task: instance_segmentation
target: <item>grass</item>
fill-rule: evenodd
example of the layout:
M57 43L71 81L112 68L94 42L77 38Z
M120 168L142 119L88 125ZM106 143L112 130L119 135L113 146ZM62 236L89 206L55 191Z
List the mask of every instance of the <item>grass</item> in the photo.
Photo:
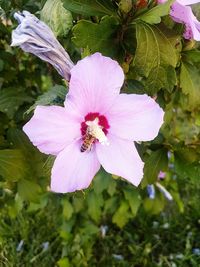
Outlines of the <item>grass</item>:
M154 216L146 214L141 208L135 220L130 221L122 230L111 223L111 218L104 218L103 223L107 225L107 230L106 235L102 234L99 224L99 231L95 233L88 233L84 234L80 230L80 219L77 215L74 227L69 231L70 235L63 234L65 229L68 225L61 216L62 212L59 200L57 196L50 196L47 206L43 209L33 212L28 212L25 206L15 219L11 219L6 208L2 209L0 227L1 238L0 241L0 267L51 267L55 266L66 267L71 266L110 267L114 266L137 267L154 267L158 266L165 267L196 267L200 266L200 235L199 231L200 223L199 194L199 186L191 183L187 183L186 187L182 187L181 195L184 196L185 208L185 212L180 214L174 205L169 205L161 214ZM19 243L23 239L23 246L19 249ZM57 263L62 258L63 260Z

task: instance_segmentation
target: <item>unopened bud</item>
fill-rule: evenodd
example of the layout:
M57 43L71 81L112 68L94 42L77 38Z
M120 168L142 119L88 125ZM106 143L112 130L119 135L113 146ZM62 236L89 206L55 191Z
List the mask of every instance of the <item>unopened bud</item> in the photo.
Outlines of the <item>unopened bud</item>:
M126 13L130 12L131 8L132 10L132 0L121 0L119 4L119 9L124 13Z

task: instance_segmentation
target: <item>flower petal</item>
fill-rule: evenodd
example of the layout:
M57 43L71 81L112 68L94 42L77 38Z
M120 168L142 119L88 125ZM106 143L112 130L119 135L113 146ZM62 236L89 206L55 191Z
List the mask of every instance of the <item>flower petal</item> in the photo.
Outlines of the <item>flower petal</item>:
M77 190L81 190L87 188L90 184L93 178L98 171L100 167L95 151L85 152L84 153L80 152L80 142L74 142L65 148L57 157L55 161L52 169L51 186L51 191L62 193L73 192Z
M196 3L200 3L200 0L177 0L177 2L183 5L191 5Z
M150 97L146 95L124 94L120 94L117 98L113 105L106 115L108 119L110 126L109 133L113 134L122 138L127 139L134 141L146 141L154 139L157 135L160 128L163 122L164 112L154 100Z
M99 143L96 146L97 157L104 168L107 172L123 177L136 186L138 186L143 176L143 168L144 164L140 158L133 142L126 140L121 139L110 134L107 135L109 142L109 146L104 146Z
M71 101L76 105L77 109L79 109L81 113L86 115L89 112L99 112L103 113L112 103L115 98L119 93L124 80L124 76L123 71L117 62L107 57L102 56L100 53L96 53L81 60L75 65L71 71L71 77L69 87L69 93L67 97L66 102Z
M67 53L57 40L50 28L43 22L27 11L23 11L22 13L15 13L14 16L19 23L18 27L12 32L12 42L11 46L19 46L26 52L32 53L37 56L43 60L48 62L53 65L60 75L64 77L67 80L69 80L70 74L70 70L74 65Z
M198 41L200 41L200 23L194 15L192 11L191 7L182 5L178 2L176 2L172 5L170 15L172 16L173 20L179 23L184 23L186 28L184 33L184 37L187 39L194 39Z
M30 121L23 127L24 132L27 134L33 144L38 147L39 150L44 153L56 155L62 150L71 142L76 139L80 138L81 134L80 129L80 124L74 116L67 112L65 108L56 106L37 106L35 110L34 114Z

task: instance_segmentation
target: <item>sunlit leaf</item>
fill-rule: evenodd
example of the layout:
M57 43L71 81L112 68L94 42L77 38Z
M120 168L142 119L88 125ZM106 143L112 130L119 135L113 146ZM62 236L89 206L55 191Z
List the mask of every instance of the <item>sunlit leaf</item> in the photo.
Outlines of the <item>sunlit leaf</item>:
M131 216L129 209L129 204L125 201L121 201L121 203L119 207L115 213L112 218L112 222L116 224L117 224L117 226L121 228L125 226L125 225L128 221Z
M31 181L22 179L18 183L18 192L21 198L27 201L37 202L39 201L39 197L41 192L41 189L39 185Z
M173 0L172 0L167 1L167 2L156 6L151 9L147 10L144 14L140 15L139 18L147 23L152 24L157 24L161 22L161 17L169 14L171 4L175 1Z
M63 7L63 4L61 0L47 0L40 14L41 16L41 20L43 20L53 31L56 36L63 36L67 35L67 34L72 27L73 23L72 22L73 19L71 14L68 10Z
M128 202L129 203L132 214L134 217L137 213L137 211L141 203L141 198L139 192L133 188L131 189L126 188L126 189L123 190L125 197L125 198Z

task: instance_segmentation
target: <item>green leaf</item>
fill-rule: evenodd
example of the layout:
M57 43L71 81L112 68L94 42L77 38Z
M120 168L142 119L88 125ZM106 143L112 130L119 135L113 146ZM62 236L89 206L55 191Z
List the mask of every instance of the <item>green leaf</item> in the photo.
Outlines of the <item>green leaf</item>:
M200 51L198 50L191 50L189 51L184 51L183 53L183 57L185 57L186 61L190 61L194 63L200 63Z
M144 179L150 184L154 183L157 179L159 171L163 171L167 170L168 163L167 150L165 149L159 149L159 150L152 152L148 159L145 161L144 172Z
M174 0L170 0L165 3L161 4L160 4L156 6L151 9L147 10L148 11L141 15L140 14L139 19L140 19L147 23L152 24L157 24L161 22L161 17L164 16L168 15L170 11L170 7Z
M147 78L146 84L147 86L147 91L150 93L155 93L160 89L166 87L171 90L173 83L176 83L175 73L172 69L176 67L177 62L178 58L177 56L177 52L175 48L174 38L168 36L162 32L159 28L155 26L151 26L143 23L138 23L136 26L136 30L137 46L135 56L133 61L133 65L138 73L139 74ZM173 82L167 77L173 77ZM167 85L168 82L171 85Z
M41 20L43 20L52 30L56 36L66 36L70 29L72 28L73 24L72 20L73 20L71 13L71 12L64 8L63 5L62 0L47 0L40 14L41 16Z
M181 87L184 94L188 95L188 104L187 109L191 110L200 105L200 71L194 66L187 63L183 63L181 64L180 83L180 87Z
M4 150L0 150L0 175L5 179L13 181L16 181L23 178L25 176L26 172L26 162L24 157L21 151L16 149L6 149Z
M147 211L149 213L153 214L157 214L161 212L164 208L165 204L164 198L162 198L157 196L155 199L152 199L146 198L143 200L143 204L145 211Z
M107 191L108 193L111 197L115 194L116 190L117 183L116 182L114 179L111 179L109 183L109 185Z
M22 179L18 183L18 192L21 198L27 201L36 202L40 201L39 200L39 198L41 191L41 189L39 185L31 181Z
M57 263L59 267L70 267L70 263L68 258L66 257L62 258L61 258Z
M73 37L72 39L76 46L82 48L86 48L88 47L91 51L92 53L96 52L100 52L104 54L105 55L112 57L118 57L121 53L120 49L119 48L119 41L117 37L117 32L119 25L118 21L113 17L106 16L101 19L100 23L94 23L90 21L84 20L80 20L73 28Z
M39 152L37 148L35 148L29 140L25 133L18 129L12 128L13 129L9 129L7 136L9 141L12 145L12 148L19 149L20 149L21 153L23 153L24 158L27 159L26 162L27 177L28 177L34 180L43 176L45 171L44 168L44 160L45 156Z
M2 89L0 92L0 111L6 114L9 118L13 118L17 110L23 103L28 102L32 102L33 100L33 98L29 96L24 92L20 89L14 88L5 88L7 89Z
M27 114L34 110L38 105L58 105L62 105L65 99L67 92L67 87L66 87L59 85L55 85L46 92L43 94L39 96L34 105L31 106L26 112Z
M4 61L0 59L0 72L3 70L4 66Z
M98 228L95 224L90 221L86 221L83 223L83 227L81 227L81 234L90 235L97 235L95 234L99 233L100 230L99 227Z
M126 14L130 12L133 6L132 0L120 0L119 5L119 9Z
M68 220L72 217L73 211L73 207L69 201L68 199L64 199L62 200L63 210L63 215L66 220Z
M98 222L100 218L101 214L101 207L103 203L103 199L101 194L100 196L100 194L96 195L95 192L90 192L87 197L88 211L88 213L95 222Z
M118 198L116 196L112 196L114 197L109 198L105 201L104 208L105 212L113 214L116 210L118 207Z
M123 200L124 201L121 201L120 207L118 209L115 213L112 218L112 222L116 224L118 227L123 228L128 221L131 217L131 215L129 211L129 203L128 205L127 201Z
M174 154L175 160L174 164L175 166L175 170L180 177L185 179L189 178L194 180L199 181L200 173L200 165L199 161L194 161L197 160L196 155L194 155L194 153L195 151L188 152L188 154L185 153L187 152L182 150L180 151L176 151Z
M107 14L108 15L112 15L116 14L116 10L111 1L109 0L62 0L65 8L68 10L72 11L72 12L88 16L95 15L103 15Z
M94 186L94 190L97 195L101 193L106 189L109 187L110 182L112 178L110 174L107 173L103 170L101 170L95 177L93 184Z
M141 203L141 198L139 192L135 189L134 188L130 189L127 188L123 190L125 197L125 198L128 202L133 216L136 216L138 209Z

